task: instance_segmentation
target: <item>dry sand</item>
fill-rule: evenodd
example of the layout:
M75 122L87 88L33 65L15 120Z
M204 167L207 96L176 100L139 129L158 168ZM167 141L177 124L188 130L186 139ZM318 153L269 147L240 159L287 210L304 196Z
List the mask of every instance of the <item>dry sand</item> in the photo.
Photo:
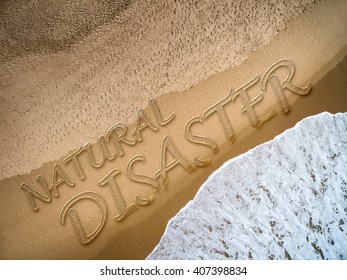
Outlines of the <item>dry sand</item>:
M347 28L346 17L347 7L345 1L328 1L306 7L300 1L288 7L260 2L252 10L241 0L239 5L217 5L210 3L165 5L158 3L149 5L145 2L133 2L119 8L111 20L96 19L86 23L87 29L83 34L72 26L79 25L79 20L69 14L65 27L76 32L54 33L57 39L53 45L44 43L54 17L41 16L42 20L47 20L47 30L38 30L31 43L21 32L11 48L6 43L14 24L7 17L10 10L3 8L1 17L11 27L1 29L4 47L1 71L1 128L2 178L11 177L0 182L1 217L0 226L4 229L0 235L0 258L81 259L110 258L126 259L145 258L158 242L168 220L190 199L209 174L225 161L275 136L305 117L323 111L337 112L346 110L345 88ZM245 115L240 112L241 104L239 99L225 106L236 136L236 141L231 145L226 138L216 115L205 119L201 125L195 123L194 133L212 137L220 148L214 155L206 146L188 143L184 136L184 126L193 116L202 116L205 110L228 94L231 89L237 89L257 75L262 75L275 62L287 57L295 63L296 71L293 80L298 85L306 85L309 80L313 85L308 96L300 96L290 93L286 94L292 111L286 114L281 113L270 90L265 93L264 100L256 106L259 116L274 106L277 114L260 128L253 128ZM157 101L164 116L175 113L175 119L155 132L147 127L143 131L143 141L131 147L126 146L124 155L97 168L91 167L85 156L81 160L86 175L84 180L79 179L72 164L66 164L63 160L69 153L87 142L93 143L117 122L131 123L136 116L136 108L146 108L149 97L158 97ZM58 216L65 203L75 195L84 191L98 192L106 201L108 213L103 229L89 245L80 245L69 221L63 226L59 224ZM166 134L170 136L187 159L210 157L210 166L200 167L189 173L180 166L169 172L169 183L167 189L154 192L152 186L129 181L126 175L126 165L135 155L143 154L145 161L134 164L136 172L152 176L160 166L160 146ZM56 163L60 164L75 183L74 188L63 184L58 188L59 196L47 204L38 200L39 212L33 212L20 185L26 183L42 191L35 180L37 175L43 175L50 183L52 176L52 166ZM121 170L117 182L127 204L133 201L135 194L155 198L151 205L141 207L122 221L112 220L118 210L107 187L102 188L97 184L113 167ZM83 216L83 223L89 233L94 229L100 217L94 203L86 203L76 208ZM31 6L25 8L26 14L18 13L17 25L30 15ZM260 88L256 87L250 93L253 97L259 93ZM153 112L147 107L148 116L154 121ZM18 173L28 172L35 169L31 174L12 176ZM100 147L93 144L94 151ZM303 15L293 18L305 10Z

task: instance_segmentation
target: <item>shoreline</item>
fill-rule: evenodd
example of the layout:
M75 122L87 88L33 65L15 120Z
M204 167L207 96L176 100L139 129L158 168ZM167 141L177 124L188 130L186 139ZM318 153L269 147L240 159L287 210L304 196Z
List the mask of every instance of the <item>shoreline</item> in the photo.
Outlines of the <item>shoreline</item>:
M96 143L91 145L94 149L94 167L90 166L90 152L84 154L80 164L84 167L85 179L75 170L77 165L70 162L65 171L66 158L71 152L58 160L46 163L29 174L16 176L0 181L1 211L6 214L0 222L1 226L7 230L1 235L5 253L0 258L10 258L15 256L23 258L93 259L97 258L144 259L158 242L169 219L191 199L210 174L227 160L243 153L252 148L273 138L305 117L325 111L334 112L347 110L347 101L345 97L347 62L346 55L345 34L335 41L338 31L328 29L307 41L305 37L312 33L313 27L305 23L309 21L311 25L320 23L319 15L326 12L323 5L313 10L308 18L306 14L296 19L288 29L279 34L267 45L260 48L240 65L214 75L202 81L197 85L182 92L173 92L157 97L157 101L163 118L158 121L155 111L148 107L136 115L139 121L137 131L134 125L129 125L128 132L135 131L133 135L138 137L137 146L118 141L124 148L124 154L114 161L110 160L99 164L100 150L95 149ZM257 75L262 76L275 62L285 58L292 60L296 66L293 83L303 87L311 81L313 85L308 94L300 96L286 92L286 98L291 109L290 113L282 113L270 89L264 94L263 101L254 107L260 117L274 107L277 114L264 123L261 128L252 127L246 114L241 113L242 104L240 98L223 106L236 136L235 142L231 145L226 138L226 124L218 119L217 114L205 117L210 107L228 97L230 89L236 90ZM79 244L69 220L63 227L58 220L59 214L77 192L93 191L102 195L107 205L108 215L99 236L88 245ZM53 181L53 189L58 195L50 195L50 190L35 201L40 209L36 212L19 186L26 184L41 192L42 188L35 179L38 175ZM77 210L87 215L84 225L87 232L92 232L99 219L100 210L90 201L84 205L78 205ZM117 212L126 213L126 208L134 199L135 194L147 199L148 206L136 202L135 211L127 214L122 222L113 221ZM121 170L117 177L118 191L108 185L100 189L102 178L114 168ZM201 123L195 122L189 133L204 136L205 140L198 140L194 143L189 142L185 132L188 123L197 115ZM177 149L188 159L179 158L180 167L168 172L162 170L170 167L164 163L176 158L171 152ZM156 193L155 173L161 178L165 178L167 172L169 182L168 186L160 185ZM35 240L35 257L29 249L19 248L29 241ZM259 94L259 83L249 91L251 96ZM172 113L176 113L172 123L161 125ZM212 141L218 144L219 152L211 153ZM286 73L280 69L278 74L281 80L285 79ZM11 234L16 231L22 232L15 241ZM145 178L134 180L136 174L145 174ZM343 23L336 21L335 25L343 30ZM167 135L175 143L176 148L167 141ZM57 169L55 164L64 166L63 171ZM171 153L165 153L165 147L170 147ZM45 232L38 232L37 227L45 229ZM211 158L211 164L207 165L207 158ZM302 46L297 47L297 42L302 42ZM304 27L298 34L299 26ZM321 46L321 38L326 45ZM148 202L151 196L155 201ZM193 157L201 159L195 162ZM134 162L134 155L138 157Z
M145 259L152 250L159 242L164 232L166 226L156 223L157 216L155 213L134 228L121 232L116 236L106 245L97 258L104 259ZM314 85L312 94L299 101L292 106L296 109L289 113L292 116L286 116L276 119L277 123L287 122L290 117L290 127L294 127L296 123L304 118L326 111L333 114L343 111L347 111L347 102L344 98L344 94L346 87L340 84L339 90L331 90L335 98L343 102L337 102L338 104L329 101L330 98L326 96L326 89L332 85L337 84L341 81L343 74L347 72L347 57L331 70L320 80ZM254 142L255 136L259 137L263 140L258 145L269 141L287 129L282 129L283 126L277 124L267 128L264 127L263 133L256 132L250 135L243 141L246 145L237 149L226 154L214 162L214 166L218 165L216 169L211 168L201 175L196 177L194 189L186 189L186 193L180 193L171 199L169 203L157 211L165 214L168 218L174 217L168 213L177 213L183 207L177 207L178 204L183 203L184 205L194 198L197 191L212 173L217 169L222 166L224 162L240 155L255 147ZM136 252L136 247L132 248L126 248L131 242L126 245L123 241L126 239L131 239L132 235L146 228L149 229L154 227L157 229L149 234L157 236L150 245L144 242L143 245L146 252ZM313 101L316 94L327 101L326 107L309 107L309 112L297 109L305 107ZM135 252L138 254L115 254L114 251L108 253L108 248L123 248L122 252ZM273 130L274 127L279 129Z
M120 231L103 246L103 249L94 255L93 259L144 259L159 241L166 226L162 221L167 221L177 213L188 201L194 197L197 191L210 175L226 161L239 155L260 144L270 140L288 128L294 126L297 122L306 117L325 111L332 113L340 112L347 109L347 103L344 98L345 84L341 82L344 74L347 70L347 55L336 67L331 70L319 81L313 86L311 94L299 99L292 105L293 109L290 113L273 118L269 123L260 129L248 135L241 141L243 145L235 145L232 149L220 146L220 150L229 152L218 158L213 158L213 164L197 171L189 187L178 193L172 194L166 191L156 194L157 201L161 201L162 195L166 200L165 204L160 206L155 203L149 207L154 207L155 211L152 209L153 214L149 215L144 221L141 221L141 215L140 211L134 214L140 222L133 223L133 225L127 229ZM70 251L65 254L55 256L59 259L84 258L79 252L74 258ZM187 179L183 177L174 185L180 185ZM1 184L5 183L13 178L11 178L1 182ZM224 146L231 146L227 142ZM142 250L135 250L140 246ZM329 89L331 94L326 94ZM111 250L118 247L117 251ZM124 241L129 239L129 243ZM85 258L90 258L87 254ZM171 189L175 187L170 185ZM169 200L167 198L172 195Z

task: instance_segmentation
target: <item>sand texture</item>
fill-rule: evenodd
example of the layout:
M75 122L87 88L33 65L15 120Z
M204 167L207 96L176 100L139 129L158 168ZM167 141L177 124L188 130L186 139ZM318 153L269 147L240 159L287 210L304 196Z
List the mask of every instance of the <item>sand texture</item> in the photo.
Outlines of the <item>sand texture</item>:
M84 5L58 2L32 1L28 3L5 1L1 9L0 41L4 46L1 56L0 79L1 176L0 189L0 259L144 259L158 243L169 220L191 199L210 174L228 160L272 139L304 118L325 111L334 113L347 111L346 87L347 55L347 1L243 1L207 2L178 1L172 2L139 1L127 2L85 1Z
M93 142L116 122L133 122L137 108L145 108L149 97L157 97L166 93L188 89L207 77L239 64L260 46L269 42L291 19L304 12L311 0L293 1L224 1L220 2L208 1L72 1L59 0L37 1L2 1L0 12L0 132L0 152L2 156L0 163L0 179L18 174L26 173L48 161L54 160L86 142Z

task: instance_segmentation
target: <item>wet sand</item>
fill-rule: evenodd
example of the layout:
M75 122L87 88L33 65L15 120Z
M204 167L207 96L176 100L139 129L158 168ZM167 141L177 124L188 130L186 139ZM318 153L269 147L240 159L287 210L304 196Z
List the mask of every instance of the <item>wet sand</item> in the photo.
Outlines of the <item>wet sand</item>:
M323 111L336 112L346 111L347 103L345 96L347 63L346 58L346 33L344 22L335 21L338 32L334 33L328 28L316 35L312 31L323 27L319 25L323 11L329 14L329 10L314 7L309 15L297 19L284 31L276 36L269 45L259 48L246 62L203 80L197 85L182 92L173 92L156 98L160 108L165 118L174 112L176 115L172 122L158 127L157 132L147 127L142 131L142 141L133 146L124 146L125 155L113 161L106 161L103 166L96 168L90 166L87 158L80 159L87 178L80 180L72 164L67 165L64 160L69 153L63 153L64 157L44 165L30 174L11 177L0 182L1 203L1 212L8 214L1 217L1 227L6 229L1 234L1 258L64 259L144 259L159 241L168 220L178 212L180 208L193 198L197 190L210 174L224 162L274 137L303 118ZM255 128L250 125L246 116L240 112L241 104L238 100L225 106L232 125L235 130L236 140L233 144L228 143L217 117L213 116L194 126L194 132L214 139L220 150L214 154L205 146L188 143L184 136L184 127L188 120L197 115L202 115L204 110L227 95L230 89L237 89L256 75L262 75L274 62L284 58L290 58L296 64L296 70L293 80L296 84L305 85L310 80L313 86L309 94L304 96L286 95L291 108L289 113L284 114L276 107L277 114L260 128ZM59 213L69 199L82 191L94 191L100 193L106 201L108 213L105 225L98 236L90 244L84 245L79 244L69 220L64 226L59 224L58 217ZM142 183L130 182L126 175L126 166L134 155L144 154L145 162L133 164L136 172L152 176L158 169L160 158L160 146L166 134L170 136L186 158L190 160L195 156L204 159L208 156L211 160L210 165L198 168L192 172L188 172L181 167L174 168L168 174L169 182L167 188L154 192L151 186ZM50 203L36 202L40 208L38 212L33 212L20 186L23 182L40 189L35 179L38 174L52 179L52 169L55 163L60 164L75 183L73 187L64 184L58 187L59 197L53 197ZM112 219L119 210L115 204L108 188L99 187L98 182L113 168L120 169L121 173L116 179L127 204L133 201L135 194L155 198L150 205L142 206L119 223ZM87 203L76 209L85 215L83 223L89 233L93 230L99 219L99 214L95 205ZM276 102L266 94L263 102L259 103L256 109L259 114L267 112ZM154 121L154 115L150 108L146 108L147 115ZM94 143L96 158L100 158L100 153ZM257 90L252 90L251 95L257 95ZM130 132L134 126L129 125ZM16 231L16 239L12 234ZM312 35L309 41L305 39Z
M315 84L311 94L293 105L294 110L288 114L271 120L271 125L265 127L258 131L253 133L242 140L242 145L235 146L233 149L220 149L226 152L211 165L200 172L190 186L174 196L162 207L158 209L156 213L152 215L134 227L118 234L109 241L97 257L97 259L144 259L153 249L158 244L167 224L160 223L160 220L168 220L176 214L181 209L181 205L188 203L195 195L197 191L215 169L219 167L226 161L239 155L260 144L270 140L286 130L286 128L292 127L298 122L304 118L310 116L326 111L331 113L346 112L347 108L347 104L346 91L347 83L345 79L345 74L347 70L347 56L336 67L331 70ZM142 239L147 240L139 244L131 241ZM183 178L178 184L182 183L187 179ZM139 245L144 251L138 249ZM129 240L126 244L123 240Z

